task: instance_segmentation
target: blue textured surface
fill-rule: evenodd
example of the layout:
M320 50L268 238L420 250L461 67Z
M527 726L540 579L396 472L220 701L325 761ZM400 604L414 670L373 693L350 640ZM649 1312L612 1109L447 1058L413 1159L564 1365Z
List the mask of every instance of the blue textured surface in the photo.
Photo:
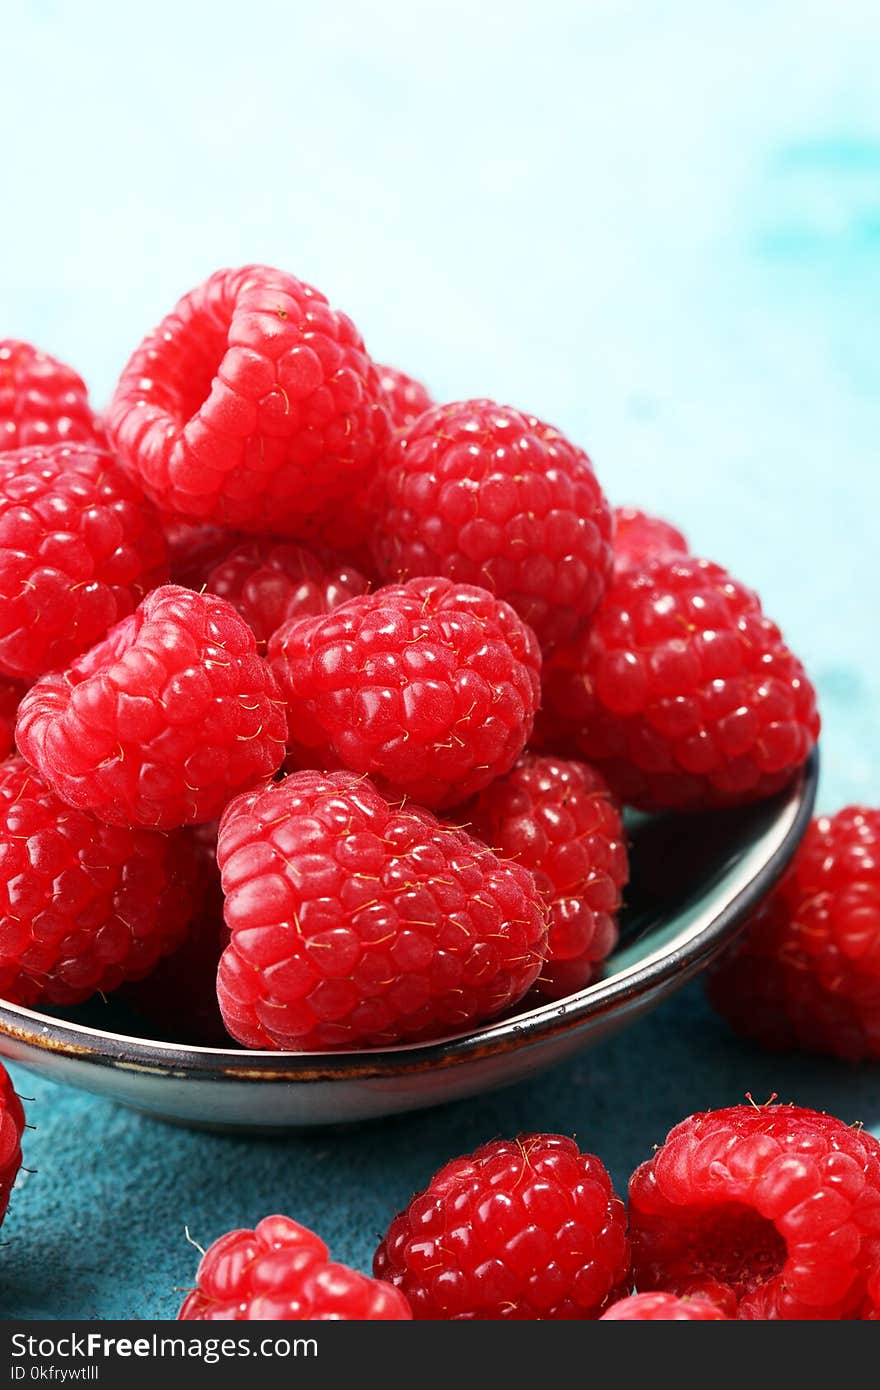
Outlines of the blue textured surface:
M102 400L129 349L180 293L219 264L266 259L316 282L355 317L375 354L421 373L440 397L491 394L551 418L591 451L609 494L667 512L686 527L696 546L754 583L818 678L825 720L822 805L880 798L880 646L876 643L880 304L880 21L870 0L701 6L692 1L394 4L152 4L146 9L43 1L4 20L4 106L19 116L3 155L4 214L0 220L0 331L30 338L76 363ZM35 1128L3 1235L0 1305L8 1317L171 1316L195 1266L183 1224L202 1242L280 1209L318 1227L338 1256L367 1268L376 1232L442 1160L491 1136L537 1126L573 1132L607 1159L619 1184L685 1112L772 1092L880 1127L879 1071L803 1059L770 1059L732 1039L692 987L658 1014L577 1062L503 1095L355 1132L272 1143L187 1134L18 1074Z

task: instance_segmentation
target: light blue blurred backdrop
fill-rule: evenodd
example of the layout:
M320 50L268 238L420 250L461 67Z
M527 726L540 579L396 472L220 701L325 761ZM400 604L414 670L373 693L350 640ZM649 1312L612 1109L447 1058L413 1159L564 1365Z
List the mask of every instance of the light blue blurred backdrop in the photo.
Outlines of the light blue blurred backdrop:
M78 365L102 403L130 349L182 292L219 265L265 259L315 282L355 318L374 354L423 376L439 397L487 394L543 414L590 450L609 495L665 512L685 527L696 547L753 582L817 677L825 718L822 804L880 799L878 600L880 209L880 15L871 0L781 0L725 6L678 2L408 3L53 3L2 7L4 130L0 203L0 334L27 336ZM366 1265L373 1236L399 1201L451 1152L497 1132L538 1125L577 1131L609 1159L618 1181L685 1110L773 1090L877 1124L876 1072L765 1057L731 1040L691 989L680 1002L585 1060L500 1098L354 1135L271 1145L180 1134L26 1079L37 1131L27 1142L33 1176L17 1192L0 1253L0 1302L31 1316L168 1314L193 1265L181 1234L185 1219L202 1241L278 1207L319 1223L340 1254ZM642 1067L650 1053L657 1072L646 1096Z

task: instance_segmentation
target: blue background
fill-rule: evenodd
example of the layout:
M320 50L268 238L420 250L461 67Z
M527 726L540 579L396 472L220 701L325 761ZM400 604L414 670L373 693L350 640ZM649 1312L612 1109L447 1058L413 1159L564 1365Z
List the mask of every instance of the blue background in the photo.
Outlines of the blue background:
M219 265L264 259L312 280L357 320L373 353L423 376L440 398L487 394L548 417L588 448L614 501L638 501L681 522L698 550L723 561L755 586L817 678L825 720L822 807L880 799L880 647L877 636L880 241L880 22L871 0L756 3L462 3L153 3L146 7L41 2L3 11L5 138L0 226L0 333L27 337L76 364L103 403L129 350L182 292ZM697 985L621 1038L512 1092L359 1131L272 1142L187 1134L17 1073L35 1128L2 1237L0 1306L8 1317L172 1316L196 1265L183 1225L202 1243L278 1209L316 1226L339 1257L367 1268L377 1232L442 1160L496 1134L541 1127L572 1132L609 1162L618 1185L685 1112L772 1093L880 1127L878 1068L849 1069L823 1060L769 1058L733 1039L709 1014Z

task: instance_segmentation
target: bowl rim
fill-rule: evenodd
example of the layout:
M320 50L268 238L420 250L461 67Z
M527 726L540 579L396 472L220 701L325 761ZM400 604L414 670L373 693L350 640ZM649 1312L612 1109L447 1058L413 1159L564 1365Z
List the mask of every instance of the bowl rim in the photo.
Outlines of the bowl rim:
M779 878L799 845L812 814L818 781L819 753L815 747L797 775L774 799L780 804L764 835L784 827L780 838L756 872L744 878L719 910L700 915L673 938L634 963L572 995L440 1040L357 1051L295 1053L186 1045L125 1035L73 1022L0 1000L0 1035L17 1046L10 1060L34 1064L34 1056L21 1056L20 1047L100 1066L220 1083L256 1081L300 1084L338 1079L364 1081L444 1069L483 1059L532 1043L543 1041L628 1005L632 1007L673 982L683 982L710 961Z

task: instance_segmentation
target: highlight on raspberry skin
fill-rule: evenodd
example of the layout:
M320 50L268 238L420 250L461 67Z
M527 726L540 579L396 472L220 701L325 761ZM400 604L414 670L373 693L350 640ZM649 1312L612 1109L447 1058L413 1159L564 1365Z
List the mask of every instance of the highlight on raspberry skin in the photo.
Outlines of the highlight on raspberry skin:
M194 843L187 832L164 833L125 826L109 826L61 801L40 776L19 757L0 762L0 858L5 869L0 887L0 998L24 1005L70 1005L84 1001L98 991L109 993L123 982L148 976L159 961L182 943L188 929L196 894L197 860Z
M326 616L287 623L269 639L268 657L287 705L290 767L338 766L369 775L391 797L408 796L433 810L458 804L510 769L529 739L539 698L540 653L533 633L508 606L484 590L441 579L417 579L351 599Z
M617 942L617 914L628 875L628 859L621 813L600 773L586 764L525 752L511 771L497 779L453 815L498 853L514 859L531 871L550 911L548 951L535 989L548 998L562 998L588 985Z
M321 293L286 272L261 265L219 271L184 297L132 355L120 378L107 417L112 443L154 501L169 511L228 527L300 539L345 510L350 497L366 480L390 434L390 417L378 371L349 317L331 307Z
M648 1292L632 1295L615 1303L602 1316L601 1320L730 1320L719 1308L707 1299L682 1297L660 1292L656 1293Z
M390 1281L406 1295L415 1320L593 1320L632 1288L624 1206L614 1193L609 1175L598 1157L581 1152L573 1139L555 1134L528 1134L512 1140L496 1140L446 1164L391 1224L373 1259L375 1276Z
M739 804L771 795L783 788L807 758L818 737L820 724L814 689L799 659L786 645L778 627L764 614L757 596L716 563L683 555L618 575L600 603L586 638L551 653L543 672L544 727L563 750L597 766L621 801L644 810L689 810Z
M441 405L425 413L393 440L381 463L369 500L376 517L372 546L379 571L389 582L434 574L481 587L509 603L533 629L545 651L582 633L606 586L612 567L612 515L588 456L553 427L512 408L481 399Z
M111 627L131 613L149 592L168 578L167 547L157 512L106 449L97 445L59 443L0 454L0 672L27 681L65 665L103 637Z
M20 705L16 730L17 746L63 800L112 824L167 829L216 819L232 795L276 772L284 756L285 712L271 670L256 652L255 636L241 617L222 599L170 585L154 590L133 614L65 672L45 676L32 687Z
M799 1049L855 1061L880 1058L880 810L850 805L831 817L815 818L779 886L758 906L745 931L708 975L707 988L710 1001L738 1032L771 1049Z
M546 946L546 909L530 873L517 864L503 862L463 831L439 823L431 813L408 803L390 805L368 780L351 773L302 772L233 800L221 821L217 857L221 869L229 942L221 958L216 987L227 1031L247 1047L291 1051L330 1050L376 1046L448 1035L497 1015L524 995L539 974Z
M87 388L79 375L69 366L26 342L3 338L0 342L0 452L28 447L76 443L102 445L106 443L104 428L89 404Z
M689 546L682 532L665 520L633 507L617 507L614 511L614 560L615 572L619 574L627 570L638 569L651 561L689 553Z
M871 1281L880 1263L880 1142L870 1134L830 1116L794 1106L769 1104L745 1105L693 1115L676 1126L652 1158L635 1171L629 1187L629 1216L636 1287L710 1299L729 1316L749 1320L855 1320L877 1317L876 1296Z
M178 1320L205 1321L269 1321L410 1320L412 1316L404 1296L394 1287L330 1260L327 1245L314 1233L285 1216L275 1215L262 1219L253 1230L233 1230L210 1245L199 1265L196 1287L187 1295L178 1314Z
M22 1163L21 1139L25 1126L25 1114L21 1101L15 1091L12 1081L4 1067L0 1063L0 1226L2 1224L7 1211L14 1182Z
M421 382L395 367L380 364L379 369L381 387L385 393L390 411L392 424L395 430L407 429L422 414L433 407L435 403L427 389Z

